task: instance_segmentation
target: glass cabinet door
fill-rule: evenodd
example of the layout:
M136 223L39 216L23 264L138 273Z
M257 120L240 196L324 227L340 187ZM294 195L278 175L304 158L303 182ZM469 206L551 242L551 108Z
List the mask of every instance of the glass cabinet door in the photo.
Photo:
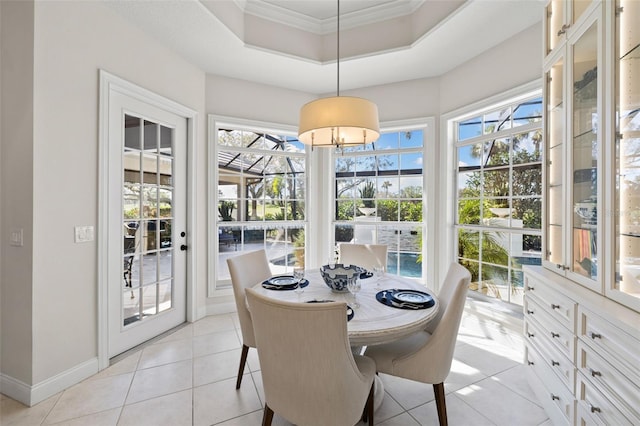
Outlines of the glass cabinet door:
M565 30L566 32L565 13L565 4L566 0L550 0L546 7L546 31L547 33L545 37L547 41L546 52L547 54L558 46L564 38Z
M573 45L572 58L571 88L572 114L570 118L571 132L571 168L573 213L571 217L571 227L572 237L570 270L579 275L593 280L597 278L598 251L597 240L598 210L598 139L599 106L598 61L598 21L591 25Z
M547 198L546 213L545 211L547 232L546 247L544 254L544 259L553 264L557 268L562 269L564 264L564 239L563 231L564 199L563 192L564 160L565 116L564 93L564 58L560 57L547 71L545 80L546 84L545 94L546 98L546 109L545 132L547 144L546 178Z
M566 38L570 28L584 16L588 8L593 4L593 0L575 0L571 1L563 0L549 0L546 7L546 32L545 36L546 42L546 54L548 54L561 44Z
M616 277L614 289L635 300L636 305L640 305L640 3L636 0L618 0L616 7L616 26L615 30L616 44L616 97L615 101L616 137L616 197L615 201L618 211L616 216Z

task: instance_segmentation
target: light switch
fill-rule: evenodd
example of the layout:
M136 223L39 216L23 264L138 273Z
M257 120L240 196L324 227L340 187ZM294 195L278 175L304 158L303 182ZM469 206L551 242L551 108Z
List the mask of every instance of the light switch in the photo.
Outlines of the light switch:
M10 234L10 245L13 246L23 246L23 229L11 229Z
M94 226L77 226L74 228L75 238L76 243L94 241Z

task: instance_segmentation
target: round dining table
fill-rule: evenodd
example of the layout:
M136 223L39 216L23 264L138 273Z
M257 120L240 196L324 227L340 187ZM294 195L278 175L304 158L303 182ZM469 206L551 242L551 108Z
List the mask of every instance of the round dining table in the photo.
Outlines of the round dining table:
M305 272L305 279L309 280L309 285L303 288L304 292L300 293L295 290L275 290L263 288L260 282L253 288L260 293L274 299L292 302L304 302L329 300L334 301L345 301L353 310L353 318L349 320L347 324L349 339L352 346L364 346L385 343L400 339L424 328L437 314L439 307L439 303L434 293L423 285L407 278L391 274L385 274L378 283L376 277L361 279L361 289L356 296L358 307L354 301L354 296L347 292L334 292L325 283L318 269L310 269ZM392 289L410 289L429 293L434 299L434 305L425 309L403 309L385 305L376 299L376 294L381 291Z
M264 288L261 282L255 285L254 290L268 297L282 301L306 303L314 301L344 301L353 311L353 317L348 321L347 326L350 343L355 353L359 353L364 346L386 343L397 340L423 329L432 320L436 317L439 307L439 302L433 291L411 279L391 274L385 274L378 282L376 277L361 279L361 290L356 294L357 308L352 294L347 292L334 292L325 283L318 269L310 269L305 271L305 279L309 280L309 285L303 288L303 293L295 290L276 290ZM376 294L382 290L405 289L416 290L427 293L433 297L434 302L433 306L423 309L403 309L386 305L376 299ZM384 392L381 380L376 376L376 384L374 406L376 410L381 405Z

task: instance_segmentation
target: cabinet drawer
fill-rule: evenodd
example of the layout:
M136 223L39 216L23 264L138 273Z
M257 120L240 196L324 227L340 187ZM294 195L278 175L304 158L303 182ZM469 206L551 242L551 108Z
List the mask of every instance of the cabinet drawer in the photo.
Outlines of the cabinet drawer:
M614 359L630 371L637 371L640 361L640 341L616 327L610 322L581 305L579 311L578 337L580 338L593 348L600 354L606 358L610 357Z
M528 277L525 286L525 292L526 296L544 308L549 312L554 321L560 324L572 332L575 330L576 316L576 303L568 297L554 290L548 285Z
M568 425L573 425L575 409L575 399L571 392L563 385L544 363L543 358L536 349L528 345L526 351L527 378L531 387L539 401L555 425L565 424Z
M537 303L535 299L525 298L524 305L525 318L528 322L529 318L542 328L542 333L539 334L539 337L545 336L553 346L555 346L562 354L573 362L575 359L575 337L574 333L561 325L552 317L550 313Z
M618 366L619 370L606 360L600 356L590 347L580 340L578 343L578 359L577 366L579 370L585 377L589 377L591 382L599 389L603 389L610 395L610 399L614 404L626 417L631 418L639 419L636 424L640 424L640 390L637 372L628 370L624 367Z
M578 406L580 406L580 410L589 413L592 418L598 422L606 425L627 426L638 425L637 420L631 420L624 416L604 394L596 389L594 385L580 372L577 376L576 398Z
M527 321L525 324L525 331L529 344L533 346L541 358L535 361L542 363L549 367L550 370L554 372L562 382L569 390L573 391L575 384L575 368L574 363L561 353L543 336L540 328L533 322Z

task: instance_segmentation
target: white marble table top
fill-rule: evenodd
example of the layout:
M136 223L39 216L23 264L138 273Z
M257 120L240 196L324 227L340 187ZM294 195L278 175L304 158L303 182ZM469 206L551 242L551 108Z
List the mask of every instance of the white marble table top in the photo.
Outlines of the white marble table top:
M362 288L357 297L360 307L354 310L354 316L348 323L349 338L352 345L372 345L390 342L411 334L424 328L437 314L439 307L439 303L433 291L418 283L406 278L386 273L377 289L375 277L361 280ZM318 269L306 270L305 278L309 280L309 284L301 295L292 290L284 291L264 289L259 282L254 288L258 292L278 300L293 302L307 302L311 300L324 300L345 301L349 306L354 307L353 296L349 293L341 293L333 292L324 282ZM433 307L419 310L400 309L384 305L376 300L375 296L380 290L395 289L411 289L424 291L433 296L435 303Z

